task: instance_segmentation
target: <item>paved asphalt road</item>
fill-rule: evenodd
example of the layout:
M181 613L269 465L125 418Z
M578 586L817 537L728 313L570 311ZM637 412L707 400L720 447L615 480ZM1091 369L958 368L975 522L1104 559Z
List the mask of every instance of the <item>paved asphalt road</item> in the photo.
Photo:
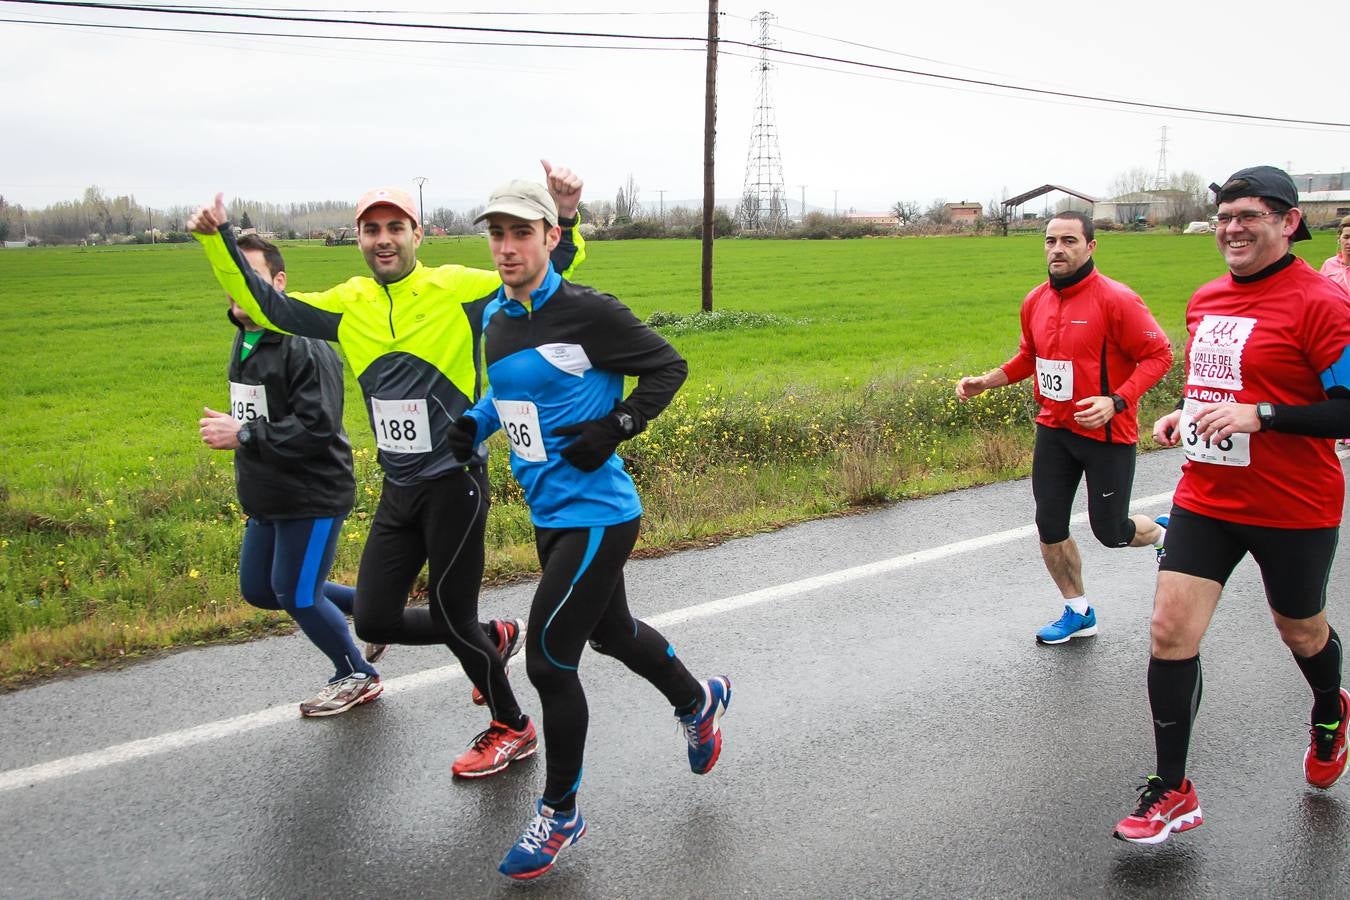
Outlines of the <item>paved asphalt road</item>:
M1028 481L954 493L628 566L629 594L635 610L665 631L697 674L727 673L735 686L721 761L705 778L689 774L682 741L659 694L611 660L588 655L583 669L592 715L582 807L591 829L545 878L524 885L506 881L494 868L526 820L543 778L540 756L478 783L452 782L449 761L487 721L446 650L394 647L381 667L388 689L380 701L328 720L301 720L294 706L328 674L322 657L296 636L200 650L0 696L0 897L637 897L1350 896L1350 782L1323 793L1306 786L1301 771L1310 701L1305 683L1274 632L1251 561L1236 572L1202 650L1206 688L1190 764L1207 822L1157 849L1111 839L1153 757L1144 681L1154 565L1151 550L1103 550L1081 521L1076 527L1102 634L1058 648L1038 647L1031 635L1060 608L1036 551ZM1140 459L1135 508L1151 515L1165 511L1180 457L1167 451ZM524 614L529 584L486 593L485 614ZM1332 619L1350 629L1343 562L1330 586ZM538 706L520 665L513 679L528 712Z

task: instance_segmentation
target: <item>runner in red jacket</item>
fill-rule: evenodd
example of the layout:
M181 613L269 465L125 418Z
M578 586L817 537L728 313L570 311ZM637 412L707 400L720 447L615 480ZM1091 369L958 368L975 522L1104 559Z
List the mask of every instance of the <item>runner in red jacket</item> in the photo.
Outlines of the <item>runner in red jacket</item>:
M1020 351L1004 364L983 375L962 377L955 388L958 398L965 401L985 391L1035 376L1035 394L1040 405L1032 470L1032 482L1042 557L1066 604L1060 618L1037 631L1038 643L1057 644L1097 634L1097 617L1085 594L1079 550L1069 531L1070 510L1080 482L1086 474L1091 528L1104 547L1162 546L1164 529L1146 516L1128 514L1138 436L1137 411L1139 398L1169 370L1172 360L1171 343L1143 302L1130 288L1097 272L1092 259L1096 244L1091 218L1073 211L1057 214L1047 225L1045 244L1049 280L1026 295L1021 311Z

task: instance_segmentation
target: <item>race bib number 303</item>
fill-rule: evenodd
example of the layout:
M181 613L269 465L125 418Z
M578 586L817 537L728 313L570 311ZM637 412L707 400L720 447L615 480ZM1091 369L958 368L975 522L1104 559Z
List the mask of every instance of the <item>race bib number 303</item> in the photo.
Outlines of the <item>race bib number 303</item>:
M230 410L232 417L242 423L258 419L269 419L265 386L259 385L251 385L229 382L230 396Z
M427 400L423 399L383 400L371 398L372 412L377 448L388 452L405 453L428 453L432 448L427 409Z
M1194 418L1202 405L1199 401L1187 398L1184 403L1180 421L1181 439L1185 455L1192 461L1209 464L1242 467L1249 466L1251 461L1250 448L1251 435L1246 433L1235 433L1221 440L1204 439L1199 434Z
M1045 398L1058 401L1067 401L1073 399L1073 365L1071 360L1050 360L1037 357L1036 362L1037 383L1040 394Z
M525 461L534 462L543 462L548 459L542 438L536 405L529 401L515 401L498 399L493 401L513 454Z

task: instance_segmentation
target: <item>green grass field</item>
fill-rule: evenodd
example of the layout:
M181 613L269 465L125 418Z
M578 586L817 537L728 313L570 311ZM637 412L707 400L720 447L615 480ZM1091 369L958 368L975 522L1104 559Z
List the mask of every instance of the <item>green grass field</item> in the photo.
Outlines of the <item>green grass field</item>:
M202 447L195 426L202 405L226 406L225 363L233 328L225 319L225 303L197 245L0 251L0 338L4 343L0 441L0 680L191 642L247 635L279 623L242 605L233 582L239 523L229 456ZM1016 349L1019 300L1045 274L1038 235L1012 237L834 241L723 241L716 244L716 309L772 316L767 326L677 333L670 339L690 361L691 379L671 410L639 442L639 474L648 508L647 548L762 528L855 505L1022 472L1025 464L1027 406L1022 388L957 411L949 386L957 374L987 370ZM1195 286L1224 272L1212 237L1109 233L1101 235L1096 258L1103 271L1139 290L1175 343L1182 337L1184 303ZM690 241L593 242L578 280L612 291L644 318L656 312L693 313L699 311L699 243ZM532 567L528 520L514 497L498 451L493 485L499 494L490 535L493 571L501 576ZM347 416L364 488L335 569L350 579L380 481L358 392L349 378ZM284 245L292 289L318 289L365 270L357 248ZM428 241L422 261L489 266L485 240ZM1335 249L1329 231L1295 248L1316 266Z

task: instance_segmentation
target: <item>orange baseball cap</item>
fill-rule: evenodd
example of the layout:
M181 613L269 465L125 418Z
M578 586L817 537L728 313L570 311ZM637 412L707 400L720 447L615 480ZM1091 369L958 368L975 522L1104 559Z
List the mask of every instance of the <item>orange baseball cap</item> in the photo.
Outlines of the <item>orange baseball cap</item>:
M415 224L420 223L417 208L410 194L403 190L391 187L384 187L370 190L363 194L357 203L355 219L358 223L370 208L382 205L391 206L407 214Z

